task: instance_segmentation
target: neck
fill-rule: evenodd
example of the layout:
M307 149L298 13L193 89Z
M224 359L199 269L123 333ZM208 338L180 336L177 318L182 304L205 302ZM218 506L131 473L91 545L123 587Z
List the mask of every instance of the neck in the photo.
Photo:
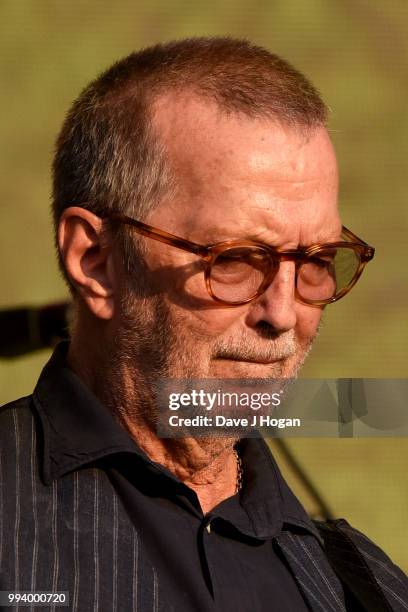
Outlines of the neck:
M113 415L151 460L164 466L181 481L195 491L204 514L210 511L222 501L235 494L237 486L238 471L237 460L233 448L236 441L232 438L159 438L156 433L154 414L158 412L153 402L151 387L141 372L133 367L131 371L123 364L115 363L109 351L103 351L104 356L109 354L109 362L101 355L91 357L83 343L79 346L73 340L68 355L68 362L70 366L103 403L110 409Z
M157 462L165 467L181 481L195 491L199 500L203 513L207 513L224 500L236 493L238 473L237 460L233 449L234 439L185 438L169 439L160 438L143 422L136 423L125 416L123 424L131 436L146 453L152 461Z

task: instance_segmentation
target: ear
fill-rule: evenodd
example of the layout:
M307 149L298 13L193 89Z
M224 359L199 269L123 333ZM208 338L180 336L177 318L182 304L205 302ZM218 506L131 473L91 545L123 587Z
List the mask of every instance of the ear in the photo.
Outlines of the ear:
M84 208L78 207L69 207L63 213L60 220L58 230L58 245L66 271L71 281L93 314L101 319L108 320L112 318L114 310L114 293L115 279L113 261L110 245L106 244L103 233L103 220Z

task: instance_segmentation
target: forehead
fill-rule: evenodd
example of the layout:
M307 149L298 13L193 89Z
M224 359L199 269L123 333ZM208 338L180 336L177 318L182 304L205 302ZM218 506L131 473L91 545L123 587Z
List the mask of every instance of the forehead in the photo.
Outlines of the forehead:
M160 227L202 242L206 237L208 241L253 236L272 242L306 243L330 238L339 232L340 223L337 211L337 192L338 180L336 159L327 131L321 127L308 134L298 129L289 128L267 119L255 119L236 113L227 114L212 102L183 94L161 97L155 106L154 125L167 151L170 167L176 178L178 194L172 201L161 204L152 215L160 220Z

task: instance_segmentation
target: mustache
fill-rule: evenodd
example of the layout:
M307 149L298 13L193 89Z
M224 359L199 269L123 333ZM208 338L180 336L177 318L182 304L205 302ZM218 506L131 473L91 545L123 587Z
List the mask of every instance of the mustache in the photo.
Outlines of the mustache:
M214 356L217 358L240 360L264 363L286 359L292 356L296 353L298 346L293 329L277 335L275 332L269 332L269 339L252 337L248 337L237 339L235 338L227 339L218 343L214 348Z

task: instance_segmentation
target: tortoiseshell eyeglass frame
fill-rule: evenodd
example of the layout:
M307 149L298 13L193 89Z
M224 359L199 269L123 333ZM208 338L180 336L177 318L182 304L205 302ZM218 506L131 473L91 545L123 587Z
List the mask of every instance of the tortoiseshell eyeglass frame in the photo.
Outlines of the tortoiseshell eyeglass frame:
M306 299L299 294L297 288L297 272L296 276L295 295L296 300L307 305L319 307L337 301L348 293L360 277L367 262L374 258L375 248L369 245L343 225L341 236L344 240L336 242L314 244L308 247L286 250L280 250L264 243L250 240L228 240L209 245L202 245L177 236L122 214L113 213L103 217L107 220L131 226L137 233L201 257L205 263L204 273L206 288L212 299L229 307L239 306L253 301L261 295L272 281L275 270L273 264L282 261L295 261L298 270L302 263L309 261L320 252L329 249L345 248L354 250L360 260L354 275L348 284L336 294L328 299L315 300ZM213 292L211 285L211 267L221 253L232 247L236 248L255 247L262 250L269 256L271 263L271 269L255 293L250 297L242 301L228 302L216 296Z

